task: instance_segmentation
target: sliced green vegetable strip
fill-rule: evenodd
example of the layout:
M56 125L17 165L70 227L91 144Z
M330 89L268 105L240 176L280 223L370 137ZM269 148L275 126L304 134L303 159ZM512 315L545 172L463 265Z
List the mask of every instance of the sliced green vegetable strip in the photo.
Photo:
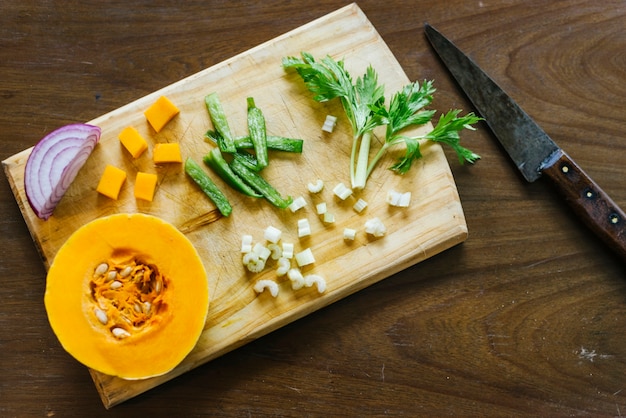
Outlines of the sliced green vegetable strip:
M222 137L222 141L219 141L218 144L223 152L227 152L231 153L236 152L236 148L234 144L234 138L231 133L229 125L224 111L218 96L215 92L205 96L205 102L210 118L215 129Z
M256 157L244 150L241 150L234 154L233 154L233 159L237 159L241 163L251 170L259 173L260 169Z
M223 156L219 148L215 147L203 158L204 163L210 167L218 176L234 189L248 196L257 197L264 197L254 190L235 173L232 170Z
M300 139L290 138L279 136L266 135L266 144L268 149L271 150L298 153L302 153L304 140ZM248 137L239 137L235 139L235 145L237 149L253 148L252 140Z
M238 158L234 158L230 164L231 168L252 187L264 196L269 202L275 206L283 209L288 207L293 201L292 197L283 198L277 190L270 184L258 173L251 170L244 165Z
M256 106L253 97L247 97L247 121L249 134L253 144L257 159L258 164L260 169L265 168L268 164L267 142L266 125L264 116L261 110Z
M185 171L201 189L215 204L222 215L226 217L229 216L232 211L232 207L228 200L206 173L203 170L200 165L190 158L187 158L184 166Z
M212 130L210 130L205 133L205 137L210 140L217 145L220 149L220 150L224 150L226 148L223 137L216 131Z
M268 150L282 151L296 153L302 153L304 140L279 136L267 135L266 138L266 143ZM234 139L235 146L238 150L255 148L249 136L242 136ZM223 139L219 133L210 130L205 133L206 138L219 145Z

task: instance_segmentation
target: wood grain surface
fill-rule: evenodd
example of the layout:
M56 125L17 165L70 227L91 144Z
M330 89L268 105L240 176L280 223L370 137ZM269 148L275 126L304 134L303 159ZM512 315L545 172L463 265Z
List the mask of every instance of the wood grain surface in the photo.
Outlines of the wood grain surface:
M106 411L86 369L64 352L49 327L43 305L45 270L6 179L0 181L0 280L0 350L0 416L383 416L479 416L619 416L626 413L626 344L626 293L624 265L580 223L547 182L525 183L482 123L477 131L464 134L463 143L484 157L475 167L462 166L447 152L469 229L469 238L463 243ZM0 159L5 159L35 144L45 133L62 124L90 120L349 4L341 1L323 1L305 5L290 1L244 2L166 2L154 1L66 2L4 2L0 19L0 105ZM393 1L357 3L381 35L410 79L435 79L435 109L472 108L437 59L423 35L423 22L428 21L472 56L621 207L626 205L624 114L626 106L626 3L620 0L597 3L585 1Z

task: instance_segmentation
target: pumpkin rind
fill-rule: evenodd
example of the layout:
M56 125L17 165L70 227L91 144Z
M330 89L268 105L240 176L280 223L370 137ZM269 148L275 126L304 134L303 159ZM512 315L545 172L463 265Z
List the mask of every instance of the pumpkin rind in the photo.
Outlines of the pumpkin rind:
M50 324L64 349L79 361L88 367L103 373L127 379L142 379L167 373L179 364L195 346L205 324L209 302L208 278L202 262L192 243L172 225L157 217L143 214L115 214L95 220L78 229L59 249L48 272L44 301ZM132 255L143 263L156 266L167 282L167 287L161 296L163 307L152 319L149 325L124 338L115 337L110 331L111 326L104 326L93 312L95 304L90 284L93 280L93 273L99 264L113 258L121 258Z

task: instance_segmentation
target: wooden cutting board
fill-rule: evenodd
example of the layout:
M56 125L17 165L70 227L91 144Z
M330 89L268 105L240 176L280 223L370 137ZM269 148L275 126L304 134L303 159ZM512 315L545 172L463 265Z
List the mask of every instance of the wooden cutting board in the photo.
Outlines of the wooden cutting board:
M399 176L386 169L398 154L393 153L382 160L362 193L342 201L333 196L332 189L339 181L349 185L348 167L351 139L350 128L338 102L315 103L297 75L283 71L280 58L306 51L320 58L326 54L345 61L347 69L357 77L372 63L386 87L387 97L410 81L363 11L353 4L88 122L102 127L101 141L48 221L38 219L28 205L23 188L23 169L31 148L2 161L17 202L47 269L61 245L78 227L97 218L119 212L142 212L158 216L177 226L196 246L208 270L211 300L206 326L196 347L177 368L165 376L139 381L128 381L90 371L106 409L116 405L215 358L465 240L468 231L457 191L446 157L438 144L423 147L424 156L405 177ZM218 92L235 134L246 135L246 97L252 96L265 115L269 134L305 139L302 155L273 152L264 176L285 195L303 196L309 205L296 212L275 209L267 201L244 197L224 188L235 209L229 218L220 217L215 207L186 176L180 164L156 166L151 161L151 146L163 142L179 142L184 157L190 156L199 162L212 145L202 139L211 124L203 99L206 94ZM256 276L246 272L241 262L240 245L242 234L251 234L258 242L269 225L283 230L283 241L294 242L297 251L310 247L317 262L305 272L324 276L328 290L320 295L314 287L293 291L286 279L281 280L277 299L266 293L256 294L252 287L259 278L277 279L273 267ZM157 135L148 125L142 112L160 96L166 94L181 110L180 114ZM127 171L128 178L117 202L100 195L94 190L106 164L112 164ZM150 143L150 149L134 161L122 147L117 136L128 125L135 126ZM137 171L157 173L159 180L154 202L148 203L134 199L132 188ZM392 208L385 202L389 189L413 193L410 208ZM378 216L387 227L387 235L377 239L367 236L362 228L366 220ZM336 217L334 225L323 224L315 211L315 204L325 201ZM313 236L298 240L296 224L301 217L309 219ZM334 133L323 133L321 127L328 114L340 117ZM322 193L311 195L306 185L320 178L326 183ZM342 239L345 226L359 230L353 243ZM351 209L358 196L370 204L361 214Z

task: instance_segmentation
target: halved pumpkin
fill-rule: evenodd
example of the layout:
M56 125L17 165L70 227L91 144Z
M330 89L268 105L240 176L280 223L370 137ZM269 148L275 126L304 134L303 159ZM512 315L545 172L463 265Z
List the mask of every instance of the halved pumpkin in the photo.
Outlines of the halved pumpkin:
M66 351L86 366L103 373L127 379L141 379L165 374L177 366L195 346L205 325L209 302L208 281L206 271L196 250L190 241L172 225L154 216L142 214L115 214L95 220L78 229L59 249L48 272L45 296L45 305L51 327Z

